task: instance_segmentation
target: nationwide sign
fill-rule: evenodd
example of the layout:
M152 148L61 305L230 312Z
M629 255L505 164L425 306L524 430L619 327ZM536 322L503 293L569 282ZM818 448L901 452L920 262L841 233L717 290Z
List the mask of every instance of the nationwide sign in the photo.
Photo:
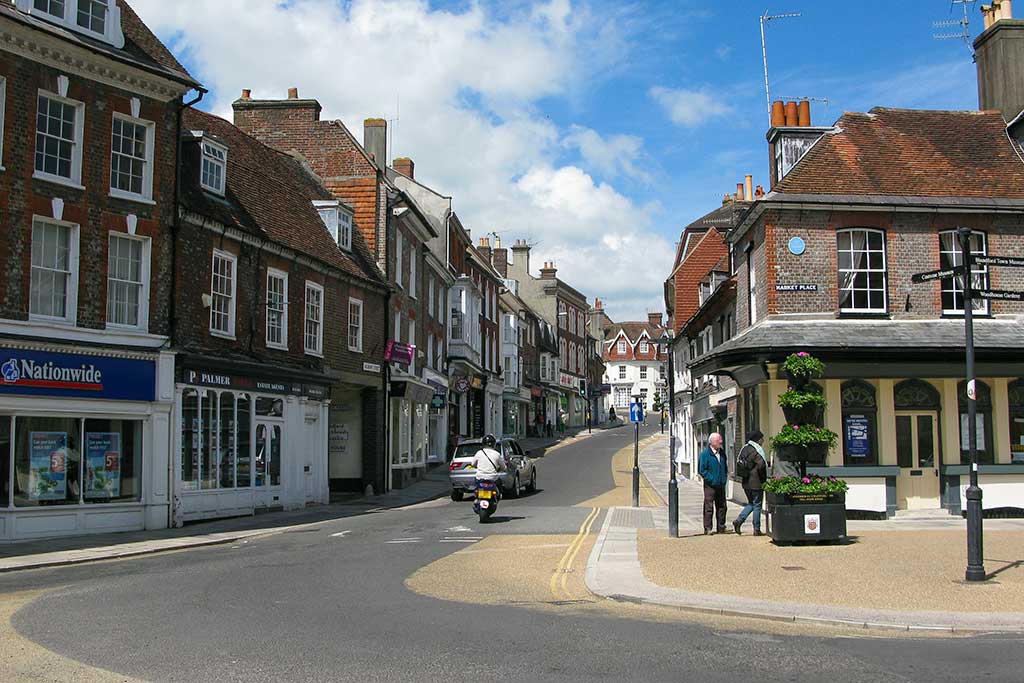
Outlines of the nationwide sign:
M977 265L990 266L1019 267L1024 267L1024 257L987 256L976 256L972 259Z
M964 275L965 270L963 266L955 266L955 267L919 273L912 275L911 280L916 283L920 283L927 282L939 279L945 279Z
M155 399L156 366L154 361L147 360L46 352L20 349L0 349L0 393L46 396L113 399L122 400L151 401Z
M1024 301L1024 292L1007 290L979 289L972 291L973 295L983 299L1011 301Z

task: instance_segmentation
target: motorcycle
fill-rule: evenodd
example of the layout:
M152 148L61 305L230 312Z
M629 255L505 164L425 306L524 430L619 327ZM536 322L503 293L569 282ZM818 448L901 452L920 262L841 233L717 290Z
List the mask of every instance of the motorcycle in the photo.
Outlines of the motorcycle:
M474 511L479 517L480 523L485 523L495 511L501 498L501 492L499 487L495 481L481 479L476 482L476 495L473 507Z

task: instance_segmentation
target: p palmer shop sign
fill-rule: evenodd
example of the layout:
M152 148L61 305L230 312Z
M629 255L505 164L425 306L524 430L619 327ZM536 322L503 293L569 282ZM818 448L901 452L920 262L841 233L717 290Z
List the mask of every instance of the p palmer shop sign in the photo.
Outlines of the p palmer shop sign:
M0 394L143 401L155 400L156 363L150 360L58 353L19 349L0 349Z

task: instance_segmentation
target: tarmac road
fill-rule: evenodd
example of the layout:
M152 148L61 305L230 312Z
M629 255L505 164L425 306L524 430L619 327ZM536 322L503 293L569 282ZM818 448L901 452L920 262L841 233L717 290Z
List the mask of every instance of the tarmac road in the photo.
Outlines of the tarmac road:
M0 575L0 680L99 680L283 682L287 681L530 680L893 680L1018 680L1024 663L1024 638L888 639L733 620L700 621L689 615L595 600L581 591L575 570L583 563L604 512L585 504L610 492L633 433L625 426L559 448L538 462L540 492L517 500L504 499L492 524L479 525L469 503L444 499L406 509L347 518L240 543L124 560ZM563 600L546 589L559 581L559 572L573 578L562 584Z

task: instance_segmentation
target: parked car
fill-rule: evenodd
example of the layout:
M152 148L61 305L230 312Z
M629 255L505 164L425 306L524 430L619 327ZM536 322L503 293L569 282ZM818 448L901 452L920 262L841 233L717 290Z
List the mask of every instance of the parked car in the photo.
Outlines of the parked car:
M505 461L506 470L498 480L505 497L516 498L524 487L527 492L535 492L537 484L537 473L535 465L515 439L504 438L497 441L495 447L502 455ZM461 501L466 493L476 491L476 470L469 464L482 445L482 439L470 439L464 441L457 446L449 466L449 476L451 487L451 497L453 501Z

